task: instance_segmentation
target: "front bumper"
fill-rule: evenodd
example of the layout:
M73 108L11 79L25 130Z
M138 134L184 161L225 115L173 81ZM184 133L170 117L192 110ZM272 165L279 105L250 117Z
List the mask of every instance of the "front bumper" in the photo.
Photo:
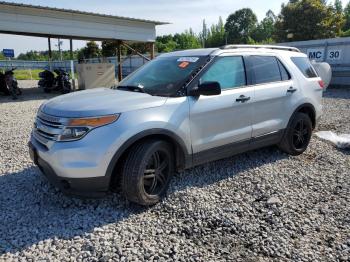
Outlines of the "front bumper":
M49 181L53 185L58 188L64 193L68 195L79 197L88 198L92 198L103 197L108 192L110 184L110 178L106 176L96 177L72 178L58 176L54 170L48 162L41 158L37 151L37 148L33 145L34 144L30 142L28 143L30 155L34 163L38 166L41 171Z

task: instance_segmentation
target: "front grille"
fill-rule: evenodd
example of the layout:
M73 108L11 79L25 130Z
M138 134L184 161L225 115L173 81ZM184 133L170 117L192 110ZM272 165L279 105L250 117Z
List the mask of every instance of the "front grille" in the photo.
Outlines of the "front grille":
M58 140L60 135L62 132L64 125L63 120L57 117L52 116L39 112L36 118L34 126L33 135L40 143L46 146L47 146L51 143Z

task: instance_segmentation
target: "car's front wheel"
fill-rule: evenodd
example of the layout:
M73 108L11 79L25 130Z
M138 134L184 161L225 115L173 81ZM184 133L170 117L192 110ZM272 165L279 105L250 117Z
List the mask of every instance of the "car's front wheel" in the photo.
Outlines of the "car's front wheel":
M290 123L286 131L282 140L279 145L279 148L283 151L291 155L299 155L303 153L307 148L309 144L311 138L312 132L312 124L311 120L309 116L303 113L297 113Z
M123 167L122 174L122 190L126 198L130 201L146 206L155 204L160 201L167 191L170 181L175 171L173 149L171 145L164 141L148 140L137 144L130 149Z

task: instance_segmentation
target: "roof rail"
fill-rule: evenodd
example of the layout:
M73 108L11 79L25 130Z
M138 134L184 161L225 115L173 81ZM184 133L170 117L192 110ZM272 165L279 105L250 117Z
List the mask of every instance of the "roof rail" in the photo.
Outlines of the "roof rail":
M282 46L266 45L226 45L219 48L222 49L233 49L246 48L259 49L263 49L263 48L267 49L280 50L297 52L301 52L298 48L286 46Z

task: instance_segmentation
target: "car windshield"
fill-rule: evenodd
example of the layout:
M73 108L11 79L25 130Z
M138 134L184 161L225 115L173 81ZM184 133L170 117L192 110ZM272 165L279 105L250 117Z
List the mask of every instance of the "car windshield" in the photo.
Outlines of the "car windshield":
M177 92L185 83L189 78L200 66L204 64L207 59L207 56L185 57L174 56L170 57L159 57L149 62L145 65L119 83L119 85L115 88L122 90L147 93L151 95L164 96L175 96Z

